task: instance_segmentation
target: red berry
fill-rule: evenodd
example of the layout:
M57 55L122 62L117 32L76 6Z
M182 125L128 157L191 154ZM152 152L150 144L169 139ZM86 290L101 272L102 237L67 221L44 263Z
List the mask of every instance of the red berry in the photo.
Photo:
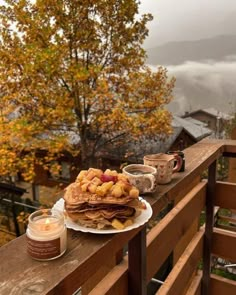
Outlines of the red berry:
M117 176L108 175L106 174L102 174L100 179L101 179L102 182L106 182L113 181L115 183L117 180Z

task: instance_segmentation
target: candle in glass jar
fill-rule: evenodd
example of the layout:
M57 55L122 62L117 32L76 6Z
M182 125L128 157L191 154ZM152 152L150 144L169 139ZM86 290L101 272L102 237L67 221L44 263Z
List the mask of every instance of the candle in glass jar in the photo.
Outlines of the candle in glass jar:
M33 212L30 216L28 226L26 233L27 237L27 250L30 256L35 259L40 260L51 260L61 256L66 250L67 246L67 232L64 221L64 217L63 213L55 210L47 209L44 209Z

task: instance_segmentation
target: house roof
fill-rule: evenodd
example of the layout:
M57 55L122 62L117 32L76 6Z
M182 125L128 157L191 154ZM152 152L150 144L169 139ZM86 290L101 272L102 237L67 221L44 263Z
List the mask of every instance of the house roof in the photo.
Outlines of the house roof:
M201 109L188 113L183 116L183 118L190 117L195 114L201 112L205 113L213 117L217 118L221 118L225 120L230 120L234 117L233 116L222 112L214 108L204 108L206 109Z
M203 122L192 117L188 117L184 118L184 119L190 122L199 126L207 127L209 125L207 123Z
M176 126L178 127L173 127L173 133L168 137L165 140L161 140L157 137L149 138L145 138L145 137L141 140L137 142L131 140L125 144L119 147L115 147L115 148L111 146L101 150L101 156L106 158L113 159L119 159L126 162L126 157L123 155L128 154L127 159L132 162L141 163L143 160L144 155L148 154L163 153L167 152L170 148L173 143L179 135L184 128L180 126Z
M186 120L185 118L181 118L176 116L174 116L172 124L174 126L182 126L185 131L197 141L201 140L203 138L208 136L212 134L212 130L211 130L203 125L198 123L199 124L197 124L191 120Z
M157 137L149 138L145 138L137 143L131 140L124 145L115 148L113 147L107 147L104 151L104 148L101 152L101 156L106 157L112 159L118 159L125 160L124 156L127 150L129 152L129 156L126 158L130 160L128 161L133 161L137 163L142 161L144 155L149 154L162 153L166 153L171 147L182 131L184 131L192 137L196 141L198 141L205 137L209 136L213 132L204 126L204 124L196 124L190 120L185 119L175 116L174 116L172 121L173 133L168 137L164 140L161 140Z
M232 118L232 116L228 114L224 113L213 108L206 108L208 109L203 109L204 112L209 114L215 117L219 117L225 120L231 120Z

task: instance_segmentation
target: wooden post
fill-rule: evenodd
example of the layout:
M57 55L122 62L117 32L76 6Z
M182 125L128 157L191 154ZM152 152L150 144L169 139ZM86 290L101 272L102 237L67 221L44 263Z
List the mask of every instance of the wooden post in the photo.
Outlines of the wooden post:
M33 200L35 201L39 201L39 185L38 185L34 183L32 183L32 192Z
M129 242L128 247L128 267L129 271L128 276L128 283L129 295L145 295L147 294L146 271L146 226L144 226L142 230Z
M235 184L236 180L236 161L235 156L234 154L234 158L230 158L229 161L229 165L228 178L228 182L234 182ZM234 128L231 133L231 139L236 139L236 128Z
M202 290L201 294L204 295L208 295L209 293L210 287L210 283L211 261L211 255L212 241L214 221L214 199L215 195L216 177L216 160L209 166L208 171L208 181L206 195L206 206L205 211L206 215L205 228L204 242L203 251L203 269L202 286Z
M16 197L12 194L11 197L11 206L13 218L13 221L14 223L16 236L18 237L20 236L20 232L19 225L17 219L16 207L14 198Z

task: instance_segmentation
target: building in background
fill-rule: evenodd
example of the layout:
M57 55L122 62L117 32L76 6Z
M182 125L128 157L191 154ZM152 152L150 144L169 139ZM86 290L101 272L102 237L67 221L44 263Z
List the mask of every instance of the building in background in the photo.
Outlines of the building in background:
M143 163L143 159L144 155L150 154L161 153L165 153L168 151L184 150L186 148L194 144L204 138L208 137L212 135L212 131L201 122L196 120L192 120L181 118L177 116L173 116L172 125L173 129L173 133L169 137L164 140L160 140L158 137L146 138L144 134L143 139L137 142L131 140L125 144L121 146L116 148L109 146L104 150L101 151L101 156L102 162L105 167L114 167L119 166L121 162L136 163Z
M213 108L208 108L206 109L200 109L193 112L187 113L183 116L182 117L182 118L187 119L194 119L200 121L205 124L206 127L213 131L213 137L216 138L225 138L225 129L227 125L232 120L233 116L230 115L217 110Z

